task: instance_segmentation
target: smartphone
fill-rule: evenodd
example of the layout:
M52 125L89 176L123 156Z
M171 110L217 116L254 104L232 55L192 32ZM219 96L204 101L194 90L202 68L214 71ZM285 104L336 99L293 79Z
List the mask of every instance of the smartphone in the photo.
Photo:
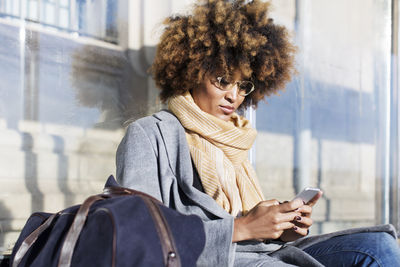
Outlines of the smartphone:
M318 188L307 187L293 198L293 200L297 199L299 198L303 200L303 202L307 204L310 200L314 198L321 190Z

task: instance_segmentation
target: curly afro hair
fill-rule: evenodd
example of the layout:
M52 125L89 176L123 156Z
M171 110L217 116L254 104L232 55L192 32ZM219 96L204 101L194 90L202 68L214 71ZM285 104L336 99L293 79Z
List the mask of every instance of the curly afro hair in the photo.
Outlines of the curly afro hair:
M291 42L286 28L275 24L268 14L270 3L259 0L253 0L248 3L244 0L229 1L224 0L201 1L195 5L192 15L182 16L172 16L163 21L166 27L161 37L151 71L157 86L161 89L160 98L164 103L171 97L183 94L201 84L206 74L213 73L230 76L236 71L240 71L243 78L251 80L255 86L255 90L245 98L241 108L245 108L251 105L255 108L260 100L284 88L294 72L294 55L297 49Z

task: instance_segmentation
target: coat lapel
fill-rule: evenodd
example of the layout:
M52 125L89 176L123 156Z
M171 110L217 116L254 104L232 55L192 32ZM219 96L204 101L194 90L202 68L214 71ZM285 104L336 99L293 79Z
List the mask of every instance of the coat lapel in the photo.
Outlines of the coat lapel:
M168 111L162 111L153 115L161 120L157 124L159 128L166 150L167 155L171 169L176 177L179 185L188 198L189 198L209 212L221 218L231 217L232 216L216 203L217 202L205 193L200 191L193 186L193 168L189 148L187 143L184 129L177 118L173 114Z

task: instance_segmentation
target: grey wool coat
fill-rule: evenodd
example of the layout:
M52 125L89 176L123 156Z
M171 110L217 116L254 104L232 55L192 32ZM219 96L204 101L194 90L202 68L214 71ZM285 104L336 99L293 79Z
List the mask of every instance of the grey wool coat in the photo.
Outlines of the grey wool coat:
M390 225L377 226L368 228L361 228L304 238L292 243L273 242L267 243L251 241L232 243L232 238L234 218L222 208L209 196L203 192L200 180L192 162L184 130L178 119L168 111L161 111L153 115L138 120L129 125L126 133L117 150L117 180L124 186L145 192L160 200L167 206L185 214L194 214L203 219L206 236L206 245L198 261L197 266L323 266L301 249L334 236L357 232L384 231L396 236L394 227Z

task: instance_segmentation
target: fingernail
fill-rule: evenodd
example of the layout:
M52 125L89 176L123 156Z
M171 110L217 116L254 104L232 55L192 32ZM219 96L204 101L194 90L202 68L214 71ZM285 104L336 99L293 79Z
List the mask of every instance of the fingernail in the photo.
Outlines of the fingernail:
M301 219L301 217L300 216L297 216L296 215L295 220L300 221Z
M294 230L296 231L298 228L297 226L294 226L293 229Z

